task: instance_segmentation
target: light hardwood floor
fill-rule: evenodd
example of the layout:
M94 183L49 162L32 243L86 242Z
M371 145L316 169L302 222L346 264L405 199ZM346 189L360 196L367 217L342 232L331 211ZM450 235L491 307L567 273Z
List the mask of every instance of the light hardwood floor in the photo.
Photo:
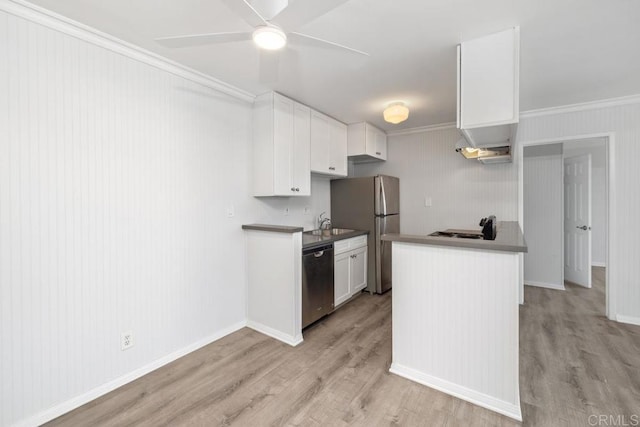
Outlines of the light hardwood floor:
M350 425L367 426L390 425L419 426L508 426L520 424L508 418L388 373L391 357L391 296L390 292L380 297L364 294L306 331L304 344L293 348L248 329L243 329L53 421L52 426L170 425L243 426L343 426ZM588 415L640 415L640 328L611 322L604 317L604 272L599 268L595 273L595 286L591 291L568 284L566 292L526 287L527 304L521 308L521 394L524 426L588 426Z

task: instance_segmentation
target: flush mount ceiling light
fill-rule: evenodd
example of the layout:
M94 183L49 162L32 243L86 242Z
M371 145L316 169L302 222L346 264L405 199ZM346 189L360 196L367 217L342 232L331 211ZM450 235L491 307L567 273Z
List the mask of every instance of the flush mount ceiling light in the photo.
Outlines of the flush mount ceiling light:
M270 26L260 26L255 29L252 35L254 43L260 48L268 50L278 50L285 46L287 39L286 34L282 30L277 27L269 25Z
M383 113L384 119L385 121L393 124L397 124L407 120L409 114L409 110L407 106L402 102L394 102L385 109Z

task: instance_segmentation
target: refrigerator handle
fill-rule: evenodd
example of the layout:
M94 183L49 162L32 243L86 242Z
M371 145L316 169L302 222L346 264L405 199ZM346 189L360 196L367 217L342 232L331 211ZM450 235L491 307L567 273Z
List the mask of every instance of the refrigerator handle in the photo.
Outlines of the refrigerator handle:
M381 178L383 177L378 177L378 178L380 182L380 199L381 203L380 210L380 214L385 215L387 214L387 209L386 196L384 186L384 179Z

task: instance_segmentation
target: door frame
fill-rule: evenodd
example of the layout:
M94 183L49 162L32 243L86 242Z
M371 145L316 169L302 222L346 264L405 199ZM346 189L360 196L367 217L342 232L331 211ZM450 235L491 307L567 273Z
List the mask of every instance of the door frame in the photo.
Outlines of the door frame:
M606 317L617 322L617 310L616 306L617 284L611 261L615 246L615 236L612 232L614 228L616 202L615 179L613 172L615 168L615 131L589 134L573 135L526 141L519 141L515 151L518 173L518 219L520 226L526 234L524 227L524 147L530 146L554 144L572 141L600 138L604 138L607 162L606 185L607 192L606 209L606 278L605 292L606 298ZM520 271L521 303L524 302L524 257L521 253Z

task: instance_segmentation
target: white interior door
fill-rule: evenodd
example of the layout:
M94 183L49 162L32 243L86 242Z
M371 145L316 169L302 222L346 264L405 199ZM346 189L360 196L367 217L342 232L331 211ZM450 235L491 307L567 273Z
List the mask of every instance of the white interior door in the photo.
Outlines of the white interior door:
M585 287L591 287L591 154L567 158L564 161L564 185L565 191L564 198L565 202L564 215L564 246L565 250L564 259L564 264L565 279Z

